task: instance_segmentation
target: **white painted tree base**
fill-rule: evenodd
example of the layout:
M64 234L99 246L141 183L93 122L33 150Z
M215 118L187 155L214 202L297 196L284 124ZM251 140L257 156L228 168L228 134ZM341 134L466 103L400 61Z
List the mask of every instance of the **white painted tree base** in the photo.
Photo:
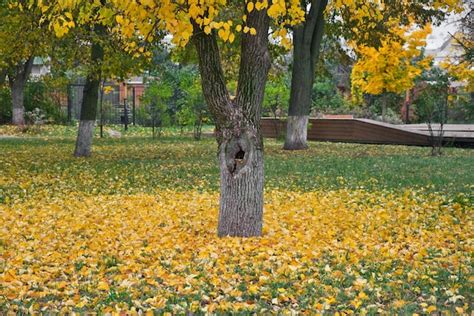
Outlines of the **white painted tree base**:
M308 148L307 141L308 116L289 116L287 119L287 126L286 137L284 147L285 150L300 150Z
M24 107L22 106L20 107L14 107L12 110L12 123L15 125L19 126L23 126L25 123L24 117L25 115Z
M75 157L89 157L91 154L91 150L94 128L95 124L95 120L81 120L79 124L78 134L76 142L76 146L74 154Z

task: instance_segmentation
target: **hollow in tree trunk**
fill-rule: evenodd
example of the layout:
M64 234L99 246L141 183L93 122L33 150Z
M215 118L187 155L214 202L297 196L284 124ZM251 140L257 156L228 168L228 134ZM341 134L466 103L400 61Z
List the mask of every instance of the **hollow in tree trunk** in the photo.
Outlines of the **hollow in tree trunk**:
M263 171L263 145L260 124L261 110L264 93L264 89L270 66L270 56L268 50L268 38L269 20L266 10L254 11L248 14L247 22L250 27L254 27L257 31L257 35L242 34L240 70L236 97L232 100L229 95L225 82L215 32L207 35L195 24L193 37L198 53L203 92L210 110L216 123L216 136L219 148L218 152L220 167L220 204L218 230L218 236L234 236L245 237L258 236L262 234L264 172Z
M308 148L307 141L307 137L308 119L312 103L312 90L315 73L315 65L318 61L320 48L324 27L324 11L328 2L327 0L312 0L310 9L305 18L305 22L298 26L293 31L293 62L289 109L285 142L283 148L287 150L300 150Z
M25 87L31 71L33 63L33 57L29 57L26 61L21 62L15 67L13 71L8 74L9 78L9 82L11 90L12 102L12 124L19 126L25 125L24 91Z
M262 232L263 202L263 187L264 183L263 158L263 147L261 143L261 137L256 129L250 128L246 131L244 130L227 138L222 141L219 147L220 173L221 186L220 207L218 230L218 236L239 236L243 237L260 236Z
M97 107L99 96L100 80L100 65L104 57L104 53L103 49L99 43L94 42L91 51L91 60L95 70L89 72L84 89L81 107L80 120L74 155L76 157L88 157L91 155L91 151L94 129L97 112Z

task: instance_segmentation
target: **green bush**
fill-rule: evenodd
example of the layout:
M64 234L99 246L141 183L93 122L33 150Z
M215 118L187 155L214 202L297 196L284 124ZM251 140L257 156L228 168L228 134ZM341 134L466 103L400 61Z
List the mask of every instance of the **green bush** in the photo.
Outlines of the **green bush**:
M41 81L31 81L33 82L28 82L25 88L25 96L24 101L25 111L32 111L36 108L40 109L45 115L47 120L51 122L60 123L64 123L66 119L64 114L61 110L61 105L55 100L53 98L51 94L51 90L45 82Z
M26 84L24 94L24 102L25 112L29 112L34 111L37 107L44 114L48 122L60 123L64 123L66 119L65 115L61 109L61 105L52 97L51 90L45 82L41 81L33 81ZM11 123L12 107L11 92L9 87L5 86L0 87L0 124Z
M312 98L312 116L318 116L322 114L351 114L353 110L350 101L345 98L338 90L335 82L333 78L327 77L316 77L313 85Z

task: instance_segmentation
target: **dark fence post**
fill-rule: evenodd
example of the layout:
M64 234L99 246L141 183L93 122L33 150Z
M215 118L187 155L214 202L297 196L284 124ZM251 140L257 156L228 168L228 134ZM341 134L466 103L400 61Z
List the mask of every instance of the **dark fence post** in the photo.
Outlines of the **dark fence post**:
M100 114L100 138L103 138L103 103L104 87L105 83L106 82L102 81L100 92L100 101L99 105L100 109L99 108Z
M133 86L132 91L132 118L133 126L135 126L136 122L136 93L135 86Z
M128 129L128 114L127 99L124 99L124 128L126 132Z
M67 89L67 120L68 124L71 124L72 118L72 88L71 84L68 84Z

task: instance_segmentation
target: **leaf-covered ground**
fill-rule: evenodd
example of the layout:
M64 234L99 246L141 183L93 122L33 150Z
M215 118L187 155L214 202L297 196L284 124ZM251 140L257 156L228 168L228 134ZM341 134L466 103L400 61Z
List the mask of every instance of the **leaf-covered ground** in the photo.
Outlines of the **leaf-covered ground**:
M0 139L0 313L108 312L203 313L215 312L268 313L294 312L339 314L401 314L472 313L473 289L473 220L474 154L471 150L447 149L444 157L430 158L428 148L316 143L307 152L289 153L281 150L281 143L266 140L266 180L264 234L262 238L243 239L217 238L218 180L215 143L211 139L195 142L186 137L166 136L160 140L142 137L138 133L119 140L113 139L96 140L93 159L76 159L70 156L74 145L72 136L54 131L32 138Z

